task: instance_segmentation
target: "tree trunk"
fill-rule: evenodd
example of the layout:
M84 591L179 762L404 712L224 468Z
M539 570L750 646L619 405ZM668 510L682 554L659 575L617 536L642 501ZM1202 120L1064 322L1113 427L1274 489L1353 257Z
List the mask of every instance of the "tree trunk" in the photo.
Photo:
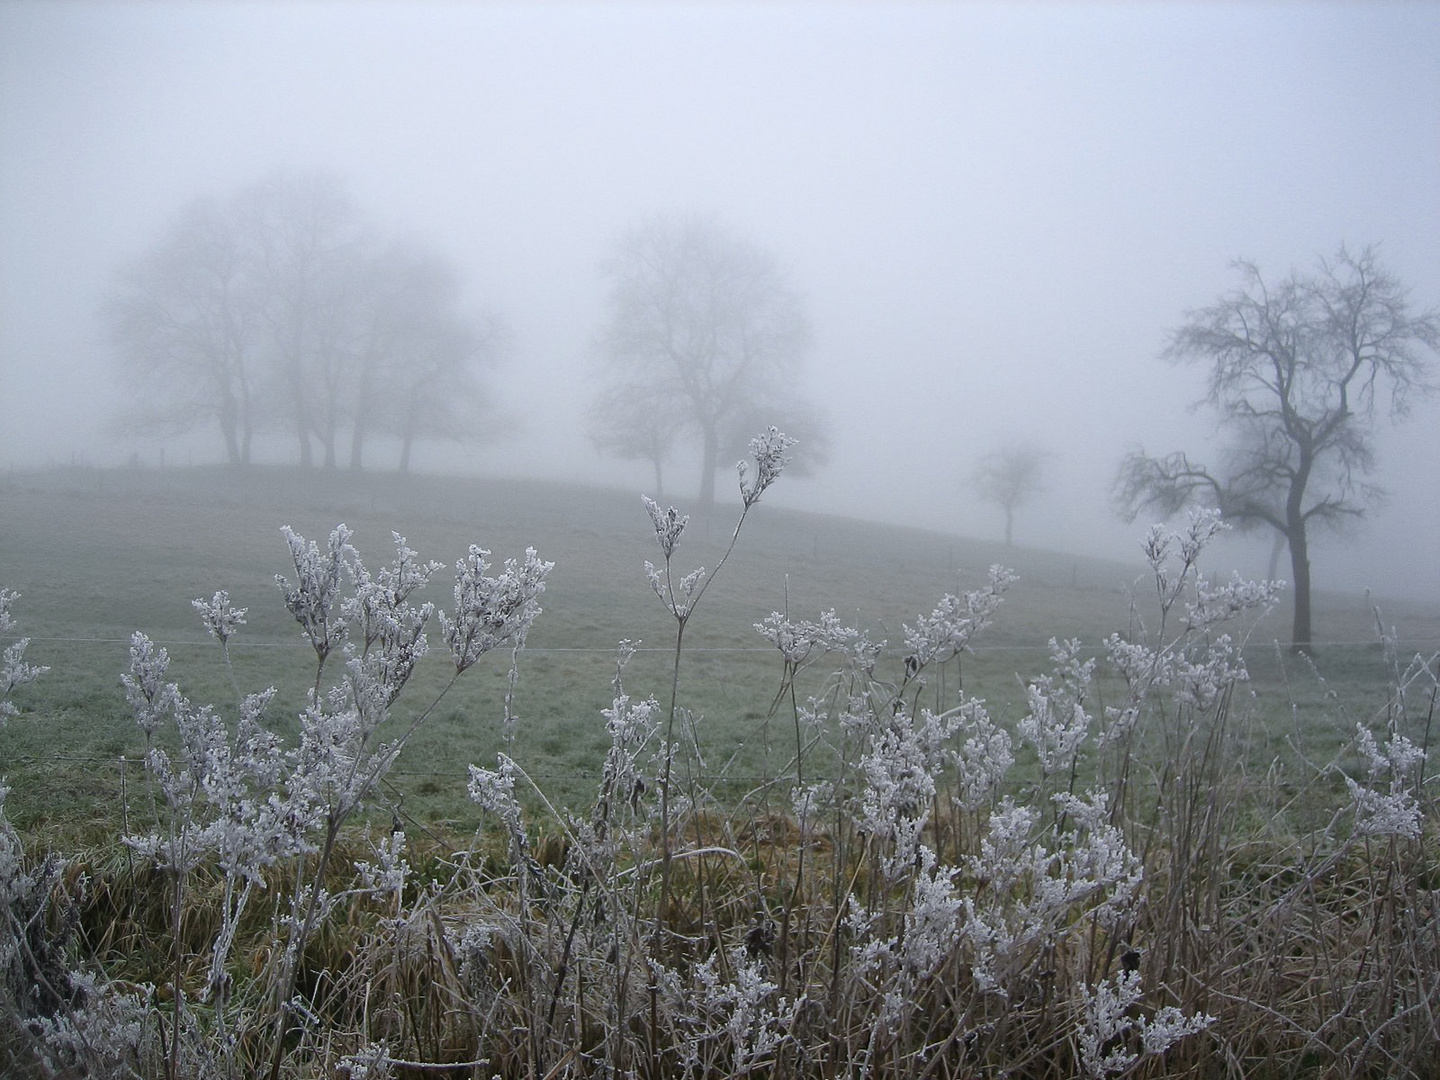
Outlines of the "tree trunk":
M1006 507L1005 514L1005 547L1013 547L1013 511Z
M719 442L718 435L712 427L707 427L703 433L703 447L702 472L699 496L700 508L707 510L713 508L715 500L715 476L719 451Z
M412 446L413 442L413 435L407 430L402 439L402 445L401 454L398 467L398 472L403 475L409 473Z
M1279 558L1286 547L1285 533L1277 531L1272 548L1269 560L1267 576L1267 580L1272 581L1277 580Z
M658 456L653 460L655 475L655 498L658 500L663 499L663 490L661 460Z
M359 471L363 468L362 457L364 438L364 426L361 418L358 416L352 432L350 451L349 467L355 471Z
M231 467L240 463L240 449L236 419L236 412L231 402L227 401L222 407L220 417L223 438L226 446L227 462Z
M1294 601L1294 614L1292 634L1292 651L1310 653L1312 644L1311 605L1311 577L1305 524L1302 518L1294 528L1289 538L1293 577Z

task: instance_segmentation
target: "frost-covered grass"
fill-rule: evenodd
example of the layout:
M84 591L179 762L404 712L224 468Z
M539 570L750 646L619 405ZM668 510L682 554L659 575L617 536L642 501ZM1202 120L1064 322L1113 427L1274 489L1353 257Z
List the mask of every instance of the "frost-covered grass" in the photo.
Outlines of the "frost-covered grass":
M214 702L232 691L225 667L196 621L188 600L226 587L251 620L230 651L242 687L277 685L276 725L293 736L309 663L308 650L276 601L272 575L285 569L280 524L319 538L344 520L365 552L383 551L395 529L427 556L453 562L477 539L501 552L536 545L557 562L546 612L530 640L515 709L525 718L515 737L540 784L562 803L586 798L605 737L599 723L618 640L642 642L631 668L636 685L659 686L667 671L669 627L647 590L636 532L646 522L636 494L476 480L314 473L258 468L246 474L213 469L129 471L60 470L0 478L0 582L23 594L32 654L55 675L28 689L20 704L45 720L0 733L12 776L11 814L25 825L60 831L90 826L96 805L118 805L121 754L137 759L142 747L118 689L131 631L141 628L168 648L195 699ZM1090 649L1128 620L1126 588L1144 580L1138 546L1108 564L785 510L782 499L754 521L689 633L685 691L726 763L741 744L751 747L729 769L734 775L761 775L769 706L780 677L752 623L779 608L812 613L831 608L878 639L890 637L943 594L977 587L991 562L1004 561L1020 575L1000 620L965 663L965 675L998 711L1014 718L1024 701L1019 682L1045 662L1049 637L1078 638ZM1286 656L1284 681L1269 648L1251 648L1257 762L1285 751L1296 724L1313 736L1328 729L1337 741L1371 709L1388 680L1365 598L1317 596L1318 636L1365 645L1319 648L1324 684ZM455 689L390 778L417 821L470 831L480 819L463 793L466 761L490 759L501 744L497 692L505 673L498 664ZM1384 602L1384 614L1411 650L1440 647L1440 611ZM698 565L713 565L729 525L722 513L708 528L698 519L686 535L687 552ZM1260 626L1258 640L1287 630L1282 611ZM445 676L431 657L416 677L428 686ZM897 676L901 656L882 659Z
M1273 589L1206 572L1218 526L1211 516L1147 535L1132 594L1094 584L1104 568L1022 559L1014 570L970 564L976 550L944 540L778 515L760 493L780 474L785 441L772 431L740 482L746 505L703 526L657 503L613 513L602 496L506 502L482 485L408 528L415 490L334 478L329 493L251 477L228 525L196 527L193 501L113 473L83 500L9 488L4 542L50 537L0 593L7 698L20 709L0 738L11 785L0 835L0 993L9 1066L61 1076L801 1076L1430 1075L1440 1042L1435 795L1429 765L1440 657L1404 646L1382 620L1372 653L1340 652L1339 676L1265 644ZM109 684L44 644L121 633ZM152 487L131 520L133 500L97 514L104 484ZM248 522L258 500L296 528L283 539ZM120 630L128 602L156 622ZM487 496L496 528L469 520Z

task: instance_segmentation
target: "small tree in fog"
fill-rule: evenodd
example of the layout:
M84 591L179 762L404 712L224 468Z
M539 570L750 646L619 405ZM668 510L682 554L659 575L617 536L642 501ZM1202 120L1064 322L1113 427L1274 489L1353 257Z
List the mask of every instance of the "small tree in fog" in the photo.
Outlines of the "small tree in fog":
M598 348L606 367L606 386L596 407L603 415L593 428L602 445L626 456L654 458L653 445L667 450L672 431L696 439L701 450L701 505L713 505L715 474L736 425L760 412L779 418L793 401L801 359L809 343L809 328L799 300L768 253L706 217L662 218L648 220L625 235L604 268L611 282L608 317L599 335ZM637 433L630 404L618 402L629 391L639 391L647 408L664 414L660 420L642 422Z
M1309 541L1312 526L1333 526L1361 517L1382 492L1364 478L1375 468L1374 431L1382 415L1397 420L1407 413L1412 395L1432 389L1427 352L1440 347L1440 311L1410 314L1405 286L1380 265L1374 247L1353 255L1342 247L1332 260L1321 260L1314 274L1292 273L1279 282L1267 282L1253 262L1237 262L1243 285L1213 305L1188 314L1186 322L1173 333L1164 355L1174 362L1199 362L1210 368L1205 403L1217 411L1225 438L1213 467L1179 451L1157 458L1136 450L1123 459L1113 488L1118 508L1127 521L1150 509L1172 514L1189 503L1215 504L1238 528L1272 528L1290 549L1295 609L1291 644L1302 650L1312 643Z
M1048 453L1031 444L1018 444L1005 447L983 457L972 472L971 482L981 500L1001 508L1005 516L1005 546L1013 546L1013 523L1015 512L1043 489L1042 472Z
M588 432L591 442L600 453L623 459L648 461L653 465L657 499L664 496L662 466L670 459L685 424L679 413L668 406L661 392L652 386L616 384L606 387L592 403L587 418Z

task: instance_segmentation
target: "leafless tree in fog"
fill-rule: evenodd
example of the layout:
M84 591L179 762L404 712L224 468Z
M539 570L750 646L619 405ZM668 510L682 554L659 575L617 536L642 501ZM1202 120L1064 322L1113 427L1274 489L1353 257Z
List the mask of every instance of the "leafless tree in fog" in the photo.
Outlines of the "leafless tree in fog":
M111 341L124 361L143 404L128 411L128 425L170 434L218 421L230 463L250 462L254 433L267 427L286 430L297 440L301 465L312 465L317 441L326 467L338 465L342 435L349 434L349 464L359 469L367 440L384 434L400 441L400 470L408 469L415 440L440 437L471 441L493 432L492 414L478 376L478 365L492 356L500 336L495 323L461 316L459 276L446 260L414 243L386 240L370 227L338 180L279 173L225 200L199 199L184 211L154 250L119 272L102 314Z
M668 405L661 389L649 384L613 384L604 388L591 404L587 421L591 442L600 453L624 459L645 460L653 465L657 499L663 496L663 466L670 458L685 426L682 416Z
M185 208L150 253L117 271L115 288L101 312L109 340L124 360L130 384L138 389L137 403L124 417L127 426L163 434L178 433L216 421L220 428L230 464L249 463L258 414L257 394L263 359L258 350L259 302L242 241L228 208L214 199L198 199Z
M728 441L739 422L760 413L779 418L795 402L797 377L811 335L799 298L787 284L770 254L706 217L659 218L647 220L625 236L604 268L611 283L608 318L598 339L608 378L591 428L604 445L628 456L653 456L646 446L659 434L663 444L672 428L699 441L702 460L700 503L713 506L715 474ZM641 434L631 436L640 407L661 411L662 419L640 423ZM641 391L641 403L620 400L627 389Z
M1016 511L1042 490L1042 471L1048 452L1030 444L1014 444L990 453L979 461L970 480L980 498L1002 509L1005 516L1005 546L1013 546L1013 522Z
M381 250L369 264L371 283L362 313L361 355L354 392L350 466L359 469L364 441L376 433L400 439L399 471L409 471L414 444L420 439L439 438L465 442L481 441L499 430L498 413L481 383L478 370L496 357L505 334L496 318L464 318L460 316L460 281L453 264L413 243L396 242Z
M327 467L336 465L335 441L342 423L343 389L349 380L356 352L350 315L362 290L363 275L360 270L368 240L358 210L341 184L330 176L279 173L241 193L234 204L241 230L254 249L254 271L263 299L263 343L272 360L272 401L298 443L301 466L313 464L312 436L319 440Z
M1380 418L1404 418L1413 396L1431 391L1429 353L1440 346L1440 311L1410 314L1407 288L1381 266L1373 246L1353 255L1342 247L1333 259L1321 260L1313 275L1291 274L1279 283L1267 283L1253 262L1236 263L1244 284L1212 306L1188 313L1187 321L1173 333L1164 356L1175 362L1202 362L1209 367L1208 391L1202 402L1215 409L1228 436L1214 469L1180 451L1156 458L1135 450L1122 461L1113 487L1118 509L1128 521L1145 509L1170 514L1190 503L1217 504L1223 515L1241 528L1270 527L1282 537L1290 552L1294 592L1293 647L1306 650L1312 642L1309 528L1360 518L1382 493L1364 478L1375 469L1374 432Z

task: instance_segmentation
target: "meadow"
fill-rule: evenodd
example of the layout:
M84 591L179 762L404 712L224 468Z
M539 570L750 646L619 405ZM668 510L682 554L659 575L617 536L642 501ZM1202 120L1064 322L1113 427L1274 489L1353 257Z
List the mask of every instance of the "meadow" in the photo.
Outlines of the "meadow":
M24 856L9 901L30 920L4 959L13 980L51 972L50 1015L19 993L9 1052L36 1075L320 1075L614 1075L1265 1075L1426 1075L1436 1049L1435 794L1403 747L1428 749L1440 644L1440 606L1317 593L1313 659L1274 644L1288 626L1287 606L1245 602L1214 626L1162 622L1155 559L1092 560L783 509L783 481L753 508L728 559L737 505L691 522L675 552L678 573L725 563L686 626L677 676L675 617L645 580L662 551L638 494L499 480L201 469L51 470L0 479L0 587L21 594L10 611L44 675L11 694L18 713L0 734L9 828ZM391 729L425 718L352 813L331 813L337 857L305 845L245 873L116 847L116 838L163 827L145 736L123 686L136 629L169 653L168 679L233 725L241 695L274 686L265 728L295 746L317 661L274 583L298 575L279 527L321 543L341 521L369 568L393 557L392 530L445 567L417 597L447 608L455 561L479 543L496 569L531 546L553 565L521 652L493 650L439 697L455 669L438 636L387 715ZM190 603L222 589L247 619L223 652ZM104 1000L136 1025L116 1049L77 1034ZM775 611L818 648L786 656L754 628ZM1015 758L973 791L962 774L986 738ZM233 899L234 882L269 879L268 920ZM1388 835L1360 789L1418 815ZM624 744L625 710L654 695L641 743ZM1243 643L1248 680L1214 647L1220 624ZM927 616L964 648L925 653ZM72 923L47 962L35 927ZM1131 670L1118 660L1127 643L1151 642L1147 661ZM365 863L368 885L347 884L335 866ZM613 789L617 765L635 785L624 809ZM1180 670L1205 670L1214 691L1196 692ZM183 756L185 739L167 728L154 743ZM1026 835L1007 857L1000 830L1006 821ZM1197 585L1187 561L1170 600ZM1059 706L1100 725L1088 737ZM817 629L824 610L851 635ZM354 896L335 913L316 896ZM1017 575L996 591L992 564Z

